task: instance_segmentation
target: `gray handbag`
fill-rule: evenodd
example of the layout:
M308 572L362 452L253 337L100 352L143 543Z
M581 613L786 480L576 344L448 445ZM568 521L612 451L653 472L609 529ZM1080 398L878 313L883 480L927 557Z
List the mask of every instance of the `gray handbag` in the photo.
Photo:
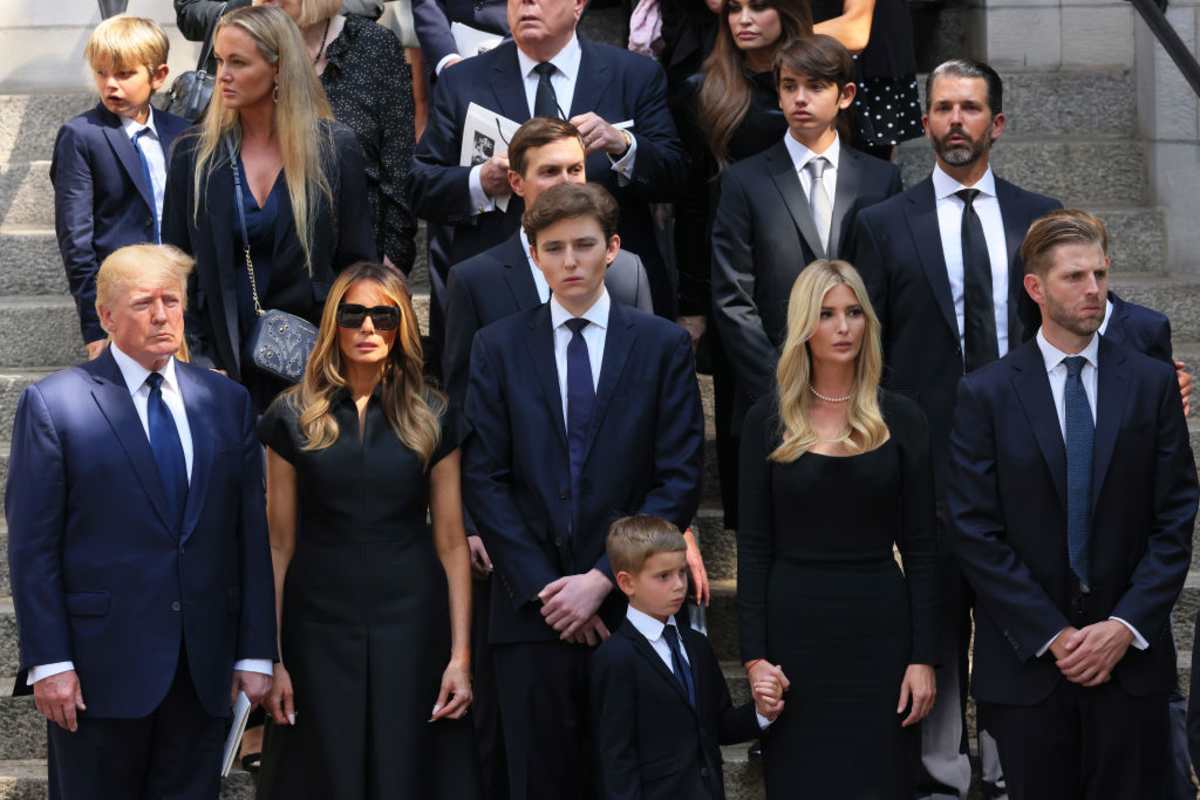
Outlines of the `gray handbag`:
M243 251L257 322L246 343L250 359L257 369L292 384L298 383L303 376L308 358L314 348L318 331L307 319L279 310L263 310L258 293L246 225L240 172L237 152L231 140L226 139L234 181L235 197L243 246Z

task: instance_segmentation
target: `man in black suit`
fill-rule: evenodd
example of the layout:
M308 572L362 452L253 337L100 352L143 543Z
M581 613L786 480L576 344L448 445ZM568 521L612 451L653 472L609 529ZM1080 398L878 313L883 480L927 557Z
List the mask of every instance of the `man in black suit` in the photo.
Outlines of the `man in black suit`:
M996 740L1012 800L1164 797L1168 750L1168 695L1175 683L1175 650L1169 618L1189 568L1191 539L1200 490L1173 369L1097 334L1105 313L1108 270L1100 232L1090 215L1064 211L1034 222L1020 251L1028 271L1022 283L1042 312L1038 335L995 363L965 376L960 383L952 435L947 509L962 569L976 593L973 691L983 723Z
M952 59L931 72L927 82L925 128L937 158L931 178L859 214L853 260L862 275L882 325L886 386L918 401L929 420L940 524L945 525L942 503L948 467L948 440L957 384L962 375L1005 354L1026 339L1019 312L1023 269L1018 250L1032 221L1062 204L994 177L989 164L990 149L1005 130L1001 77L988 64ZM943 800L965 796L970 784L964 715L970 618L969 598L950 552L943 567L945 620L938 674L939 701L922 726L922 769L918 783L918 797ZM990 742L981 736L986 757Z
M736 374L737 390L731 426L735 436L748 409L757 399L775 390L775 364L786 334L787 302L793 284L802 269L815 259L838 258L852 249L853 222L858 211L901 191L900 173L896 166L842 145L837 129L838 116L853 104L855 67L849 51L829 36L813 36L792 44L777 55L776 78L780 105L788 119L789 131L779 143L757 155L734 164L722 173L720 199L713 226L712 286L714 314L723 345Z
M545 191L523 218L532 254L554 293L549 302L493 323L475 335L465 413L474 431L464 444L464 495L498 573L493 583L490 634L507 754L511 800L589 797L594 787L588 738L588 661L591 649L620 621L625 609L605 553L605 537L613 519L635 513L653 514L685 529L698 505L702 465L703 419L689 336L677 325L612 302L604 286L605 268L619 250L615 201L595 184L564 184Z

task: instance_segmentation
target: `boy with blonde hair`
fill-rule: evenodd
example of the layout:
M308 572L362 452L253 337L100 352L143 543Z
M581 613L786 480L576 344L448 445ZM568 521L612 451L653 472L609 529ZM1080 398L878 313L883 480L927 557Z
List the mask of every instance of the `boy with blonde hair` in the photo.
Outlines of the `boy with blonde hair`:
M102 351L106 337L95 311L95 277L101 263L111 253L127 244L158 243L171 142L190 124L184 119L150 107L151 96L167 81L169 40L155 21L137 17L119 16L102 21L93 31L83 51L101 100L96 107L68 121L58 132L50 174L55 191L55 221L57 238L71 292L76 302L83 337L90 359Z

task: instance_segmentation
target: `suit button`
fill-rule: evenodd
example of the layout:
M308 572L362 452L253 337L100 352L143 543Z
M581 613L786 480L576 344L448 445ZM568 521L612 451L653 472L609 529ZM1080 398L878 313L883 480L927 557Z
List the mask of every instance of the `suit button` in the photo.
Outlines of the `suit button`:
M563 541L561 537L557 537L559 538L555 538L554 543L556 547L557 548L561 548L563 545Z
M565 491L560 492L560 499L565 501L569 499L569 492Z
M173 612L177 612L181 611L181 604L178 600L171 603L171 609Z

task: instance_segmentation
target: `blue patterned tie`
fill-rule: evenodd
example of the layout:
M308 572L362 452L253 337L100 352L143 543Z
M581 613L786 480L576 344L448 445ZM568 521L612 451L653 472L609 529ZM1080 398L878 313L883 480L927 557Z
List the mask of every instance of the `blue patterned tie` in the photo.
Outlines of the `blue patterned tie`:
M588 432L592 418L595 401L595 391L587 346L582 332L589 323L587 319L575 318L564 322L573 334L567 348L567 427L573 500L577 503L580 476L584 458Z
M1065 434L1067 461L1067 518L1069 563L1085 592L1089 590L1089 556L1091 485L1094 433L1094 422L1089 402L1081 378L1085 358L1080 355L1063 359L1068 371L1064 392L1065 408Z
M147 412L150 444L153 455L157 464L168 504L168 513L172 514L176 525L181 523L188 493L188 482L184 452L174 419L164 401L161 388L164 377L158 373L151 373L146 380L150 390Z
M674 625L667 624L663 630L663 635L666 640L671 652L674 676L679 680L685 691L690 705L695 707L696 701L694 681L690 668L681 651L678 632Z
M140 145L140 140L144 137L153 137L153 131L147 127L136 132L132 140L134 149L139 159L145 181L150 193L150 208L154 226L154 243L161 243L157 209L156 194L148 160Z

